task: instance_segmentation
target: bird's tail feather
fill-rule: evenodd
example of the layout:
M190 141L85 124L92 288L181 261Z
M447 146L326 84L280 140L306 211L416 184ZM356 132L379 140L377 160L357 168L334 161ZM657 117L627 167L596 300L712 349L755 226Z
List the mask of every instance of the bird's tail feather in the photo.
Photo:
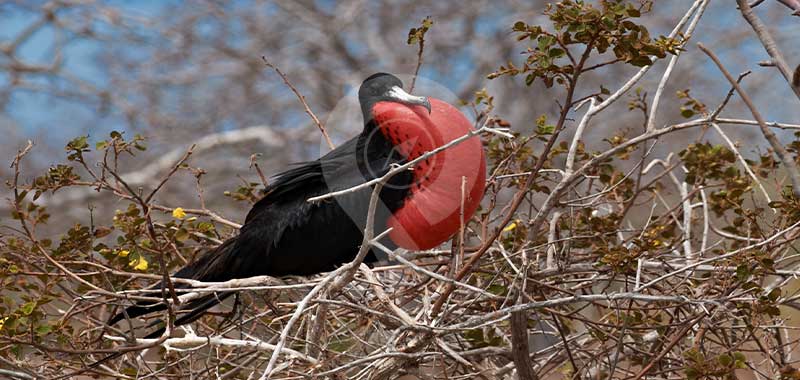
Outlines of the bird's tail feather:
M175 319L174 325L178 326L190 323L200 318L210 308L220 303L235 292L229 291L223 292L212 293L197 299L195 299L184 305L178 310L182 313ZM164 332L166 328L164 324L163 320L159 319L148 324L147 328L159 327L146 335L143 339L152 339L159 338Z
M231 238L218 247L207 252L194 262L187 265L174 274L172 277L192 279L208 282L226 281L232 278L230 268L226 263L233 260L236 238ZM192 322L200 317L205 311L219 303L233 293L231 292L218 292L216 293L209 293L180 306L177 311L178 315L175 321L176 326ZM133 318L165 310L167 306L164 302L152 301L140 301L113 316L107 321L108 325L113 325L127 318ZM160 282L152 287L152 294L160 295L163 284ZM163 327L145 336L151 338L160 336L165 331ZM174 288L179 289L189 288L188 285L176 283ZM161 322L160 320L148 325L151 327Z
M181 309L188 312L181 315L175 320L175 325L177 326L189 323L197 319L204 314L206 310L216 305L235 292L230 292L213 293L203 297L193 300L186 304L182 305ZM159 327L141 338L144 339L157 339L164 333L165 327L162 320L160 319L148 324L147 328ZM87 369L97 368L102 364L124 355L128 351L122 351L110 354L90 364ZM163 306L159 308L150 308L148 311L137 315L142 315L157 310L165 310ZM137 312L146 308L136 308L136 306L130 306L126 311L133 309ZM78 373L69 374L71 375L78 374Z
M234 250L236 237L228 240L218 247L205 253L196 261L187 265L174 274L173 277L194 279L209 282L224 281L230 279L230 272L225 272L226 263L230 261L234 254ZM178 326L192 322L202 316L205 311L218 304L235 292L229 291L222 291L214 293L209 293L180 306L174 325ZM165 310L167 305L162 302L154 302L140 301L111 317L108 321L108 325L113 325L127 318L133 318ZM143 337L145 339L157 339L166 331L162 320L159 319L147 325L145 329L157 328ZM106 356L88 366L87 369L95 368L104 363L124 355L127 351L121 351ZM162 283L160 282L151 287L150 295L161 294ZM184 284L175 284L176 288L189 288Z

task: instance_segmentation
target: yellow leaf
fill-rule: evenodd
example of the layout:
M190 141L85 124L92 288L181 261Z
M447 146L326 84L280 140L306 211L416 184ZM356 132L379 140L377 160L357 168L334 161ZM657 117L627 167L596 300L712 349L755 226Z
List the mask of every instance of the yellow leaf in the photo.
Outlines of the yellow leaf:
M130 252L127 250L121 250L116 254L121 257L126 257L128 256Z
M185 211L180 207L173 209L172 216L175 218L179 219L183 219L186 215Z
M144 258L140 256L138 260L131 261L128 265L134 268L132 269L139 270L146 270L148 267L148 262Z
M517 222L515 221L513 222L503 229L503 232L508 232L514 230L516 227L517 229Z
M5 318L0 318L0 329L1 331L6 321L9 317L3 317Z

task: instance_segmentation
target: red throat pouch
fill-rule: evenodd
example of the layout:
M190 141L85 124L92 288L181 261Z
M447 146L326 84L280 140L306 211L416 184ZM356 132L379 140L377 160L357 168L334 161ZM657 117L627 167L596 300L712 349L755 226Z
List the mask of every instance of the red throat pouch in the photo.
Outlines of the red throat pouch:
M480 204L485 189L486 161L480 137L474 136L427 159L415 167L410 193L403 206L395 212L388 222L388 226L393 228L389 235L396 245L411 250L431 249L444 242L460 229L461 224L462 206L464 222L468 222ZM472 123L456 108L441 100L430 98L431 114L422 106L407 106L392 102L377 102L373 108L373 116L381 132L394 144L397 151L412 160L425 153L465 135L473 129Z

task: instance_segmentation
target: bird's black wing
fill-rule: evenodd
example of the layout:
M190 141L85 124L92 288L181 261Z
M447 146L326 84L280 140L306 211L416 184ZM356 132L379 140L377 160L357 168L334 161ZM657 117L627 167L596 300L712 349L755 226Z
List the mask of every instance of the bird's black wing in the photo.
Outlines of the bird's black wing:
M371 189L366 188L314 203L308 202L309 198L340 190L348 189L385 174L395 162L380 154L365 154L361 149L364 143L360 136L348 141L319 159L314 161L302 164L283 173L266 189L266 196L251 209L237 239L236 253L270 251L267 255L241 255L234 267L250 271L247 275L264 274L276 276L291 275L306 275L329 271L343 263L351 261L357 252L363 236ZM380 231L399 200L405 197L406 189L399 182L410 181L410 173L397 176L391 189L381 193L383 202L375 213L376 230ZM391 150L373 140L373 149L380 152ZM372 255L367 261L375 260Z
M354 258L362 239L371 191L367 188L317 203L307 202L309 198L352 187L386 173L392 163L397 163L394 158L374 154L362 156L369 157L369 162L359 161L358 138L354 138L317 160L301 164L280 174L266 190L266 195L254 205L248 214L238 236L230 239L177 272L174 277L194 279L207 282L218 282L260 275L282 276L287 275L307 275L328 271ZM390 214L404 200L407 183L411 181L411 173L402 173L392 178L392 183L381 195L384 202L376 212L376 231L382 231ZM188 323L198 318L209 308L231 294L230 292L212 293L181 306L175 325ZM113 324L127 317L131 318L166 309L164 303L138 303L111 318L108 324ZM161 285L157 284L154 288L160 291ZM372 254L366 261L374 261Z
M265 194L249 211L245 220L245 224L249 223L254 217L262 212L272 204L287 200L292 200L301 194L328 187L327 180L335 180L340 171L349 165L356 168L358 137L354 137L330 152L316 160L294 164L292 168L276 175L273 180L264 190Z

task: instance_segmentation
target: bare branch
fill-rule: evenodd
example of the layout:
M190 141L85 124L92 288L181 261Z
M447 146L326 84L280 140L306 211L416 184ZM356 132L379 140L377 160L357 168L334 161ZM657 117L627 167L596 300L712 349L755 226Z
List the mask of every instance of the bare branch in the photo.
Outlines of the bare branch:
M798 98L800 99L800 85L797 85L793 79L793 74L790 68L778 47L777 44L767 29L767 27L753 11L747 0L737 0L738 7L742 15L752 27L764 47L776 66ZM794 6L796 6L795 11L800 13L800 5L797 1L791 0ZM786 5L792 7L788 1L783 1Z
M304 107L305 111L317 126L325 139L330 149L333 150L335 146L329 136L324 126L310 108L304 96L302 96L299 92L291 83L288 78L279 68L268 61L265 56L262 56L262 60L264 61L265 65L275 70L276 73L282 78L284 82L292 91L297 97Z
M768 127L766 123L750 98L737 82L725 68L713 52L708 49L702 44L698 44L699 49L708 55L739 94L757 121L762 133L778 156L787 171L792 183L793 191L796 197L800 197L800 173L797 168L795 161L788 155L788 153L778 140L776 136ZM744 3L743 0L738 0L740 4Z

